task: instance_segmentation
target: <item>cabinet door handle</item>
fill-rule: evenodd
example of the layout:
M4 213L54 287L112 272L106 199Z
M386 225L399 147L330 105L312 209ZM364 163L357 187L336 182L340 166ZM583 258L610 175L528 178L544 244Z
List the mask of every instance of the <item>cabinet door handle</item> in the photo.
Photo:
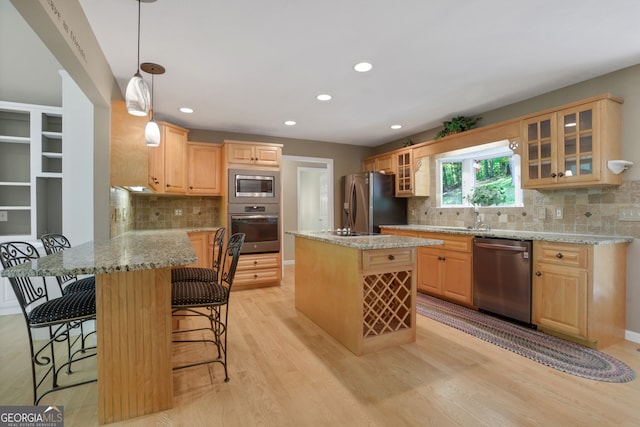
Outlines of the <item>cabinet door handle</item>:
M258 262L257 260L254 260L254 266L257 266Z
M536 271L535 274L535 275L539 277L543 274L539 271Z
M564 175L564 173L563 172L559 172L558 175L558 177L563 177Z
M555 255L557 257L555 258L561 259L565 256L560 252Z
M558 175L554 172L555 173L551 173L551 177L554 178L558 177L556 176Z
M189 186L189 189L192 190L193 188L193 186Z
M389 256L388 254L388 259L392 261L395 260L395 256L391 254Z

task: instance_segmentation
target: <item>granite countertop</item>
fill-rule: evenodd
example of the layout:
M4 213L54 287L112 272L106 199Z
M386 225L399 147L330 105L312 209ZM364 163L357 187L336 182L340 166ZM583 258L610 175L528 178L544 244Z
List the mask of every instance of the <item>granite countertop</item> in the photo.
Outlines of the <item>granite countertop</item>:
M526 240L534 240L550 242L569 243L597 245L623 243L629 243L633 241L633 237L629 236L594 235L580 234L511 230L475 230L462 227L433 226L429 225L413 225L390 225L380 226L384 229L390 229L409 231L436 232L443 233L469 235L484 237L491 237Z
M121 271L129 271L153 269L189 264L198 261L187 234L185 230L150 230L148 231L132 231L109 240L85 243L52 255L42 257L19 266L0 271L1 275L5 277L54 276L65 274L79 275L86 274L103 274Z
M287 231L286 233L297 237L301 237L339 245L351 247L363 250L385 249L424 246L439 245L443 244L443 240L428 239L413 237L388 235L380 234L357 236L339 236L331 234L327 232L311 231Z

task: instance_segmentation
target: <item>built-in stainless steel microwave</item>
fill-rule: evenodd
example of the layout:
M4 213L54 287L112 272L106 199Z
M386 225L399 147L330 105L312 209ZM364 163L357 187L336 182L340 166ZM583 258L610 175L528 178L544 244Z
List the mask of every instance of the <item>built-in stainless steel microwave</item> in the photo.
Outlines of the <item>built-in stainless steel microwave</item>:
M267 203L280 203L280 180L279 171L242 169L229 169L229 174L228 181L229 187L228 191L229 199L229 203L235 204L242 203L254 203L258 202L262 204Z

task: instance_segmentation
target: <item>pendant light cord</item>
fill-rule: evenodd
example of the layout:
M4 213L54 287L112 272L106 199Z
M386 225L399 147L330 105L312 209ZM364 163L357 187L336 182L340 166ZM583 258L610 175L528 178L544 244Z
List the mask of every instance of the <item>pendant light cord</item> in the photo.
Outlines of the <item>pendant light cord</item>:
M153 109L154 99L154 74L151 75L152 79L151 98L151 107L150 109L151 113L150 117L150 121L153 121L154 119L154 113Z
M139 76L140 72L140 35L141 15L141 0L138 0L138 28L137 39L138 43L137 48L137 73Z

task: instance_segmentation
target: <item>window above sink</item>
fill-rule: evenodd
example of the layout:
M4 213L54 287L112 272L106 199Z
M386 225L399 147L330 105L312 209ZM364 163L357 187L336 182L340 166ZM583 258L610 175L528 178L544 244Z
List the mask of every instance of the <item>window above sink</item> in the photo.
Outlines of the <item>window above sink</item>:
M520 157L510 149L508 139L495 142L444 153L436 156L436 182L437 206L442 207L502 206L507 207L523 207L523 200L521 184ZM474 191L480 197L473 198Z

